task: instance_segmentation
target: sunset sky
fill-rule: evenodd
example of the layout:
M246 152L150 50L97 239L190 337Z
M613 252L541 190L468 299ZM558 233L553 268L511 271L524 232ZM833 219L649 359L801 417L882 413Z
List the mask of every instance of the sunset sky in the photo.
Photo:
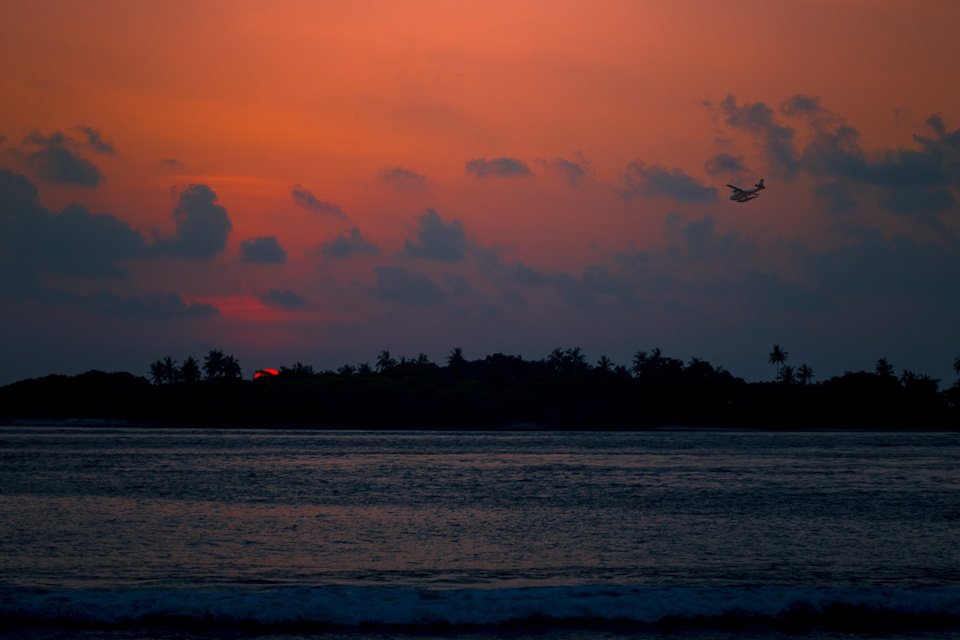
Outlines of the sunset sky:
M556 347L581 347L591 363L604 356L628 366L635 352L659 347L671 358L703 358L751 381L774 377L766 356L776 342L789 352L788 364L809 364L819 381L849 370L873 370L877 358L953 384L952 360L960 354L960 50L960 3L953 0L603 1L89 1L0 0L0 384L51 373L122 370L144 375L155 359L197 357L214 348L236 355L247 378L257 369L303 362L321 370L376 360L379 351L443 362L455 346L470 360L498 352L539 360ZM750 189L762 176L768 189L752 203L730 202L728 183Z

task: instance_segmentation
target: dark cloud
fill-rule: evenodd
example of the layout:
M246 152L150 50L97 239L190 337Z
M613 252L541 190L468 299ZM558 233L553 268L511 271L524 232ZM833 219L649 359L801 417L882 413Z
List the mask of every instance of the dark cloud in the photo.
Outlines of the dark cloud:
M78 125L77 129L86 135L87 139L87 144L96 152L111 155L116 153L115 149L112 143L103 140L100 132L86 125Z
M104 179L96 165L92 162L80 156L70 148L74 145L73 141L58 131L46 137L34 130L24 140L18 151L25 163L41 181L56 184L68 184L92 188L102 183Z
M306 300L301 296L290 290L282 290L272 289L268 291L269 292L257 294L260 299L265 303L269 305L292 309L303 308L306 304Z
M392 186L395 190L403 192L421 192L427 189L429 182L427 177L414 171L398 167L380 169L378 173L379 179L386 184Z
M442 277L443 282L452 295L460 297L473 296L476 292L465 278L453 274L445 273Z
M570 305L580 308L596 308L599 297L605 296L615 300L620 308L639 308L636 280L625 274L612 274L606 265L590 265L585 268L579 277L567 272L550 273L529 266L521 262L504 263L502 250L495 247L490 249L478 248L473 252L481 274L492 282L502 287L502 294L505 300L522 301L517 287L534 288L550 288L558 292Z
M216 194L208 186L200 184L192 184L179 191L177 204L173 216L176 226L176 233L170 237L156 239L153 245L154 252L158 255L167 255L198 259L210 259L224 249L228 236L232 229L232 225L225 208L216 202Z
M659 165L647 165L644 161L637 160L630 163L622 177L623 186L622 197L629 200L634 197L652 198L665 197L679 201L696 202L708 202L717 199L717 189L702 184L680 169L669 170Z
M287 258L287 253L280 245L275 236L260 236L249 239L246 239L241 242L241 255L243 260L247 262L262 264L282 264L286 262Z
M371 291L372 295L381 300L419 306L437 304L445 301L448 295L428 277L400 266L391 267L387 266L377 266L374 271L377 281L376 285Z
M299 184L291 187L291 195L294 202L298 205L314 213L325 215L340 219L346 219L347 216L339 206L331 202L319 199Z
M404 246L403 253L406 257L427 259L443 262L461 262L466 258L467 241L462 222L458 220L453 220L447 225L433 209L429 209L419 216L420 226L417 232L417 240L406 240Z
M781 111L788 116L795 116L799 115L812 116L823 113L826 110L821 106L819 96L809 96L801 94L797 94L784 101L781 105Z
M844 213L857 211L860 207L853 188L847 182L833 181L825 181L818 183L814 190L815 197L820 201L826 204L829 209L835 213Z
M705 169L710 175L717 176L721 175L730 176L740 176L746 173L746 169L743 157L722 153L712 158L705 163Z
M943 244L921 243L904 236L886 237L877 229L861 229L856 241L831 250L819 251L800 248L795 250L797 261L816 289L840 298L869 296L876 297L903 305L908 305L919 297L934 301L938 305L960 310L960 263L957 259L956 247Z
M158 161L158 165L159 164L168 168L181 169L185 168L185 165L176 158L169 158Z
M369 241L364 237L358 227L354 227L348 234L342 233L332 240L319 246L315 252L328 259L343 259L355 255L377 255L381 250L376 244Z
M606 265L589 265L583 271L579 279L567 273L562 273L555 276L556 284L560 293L572 306L580 308L596 308L598 304L598 297L607 296L616 299L619 307L624 308L636 309L642 306L637 294L637 281L622 274L613 275Z
M106 291L89 294L79 294L43 284L44 276L95 278L114 278L127 276L125 261L145 257L152 252L143 235L110 214L92 214L82 205L70 205L60 213L53 213L40 206L37 187L26 177L6 169L0 169L0 297L10 300L31 300L49 304L74 306L95 314L129 318L151 319L194 318L218 314L217 308L208 304L194 302L188 303L176 293L153 293L145 295L122 296Z
M106 291L101 291L95 294L86 296L63 293L54 296L59 302L76 304L89 312L105 315L153 320L208 317L219 314L219 310L214 306L206 303L192 302L187 304L179 294L171 293L157 293L140 296L121 297Z
M485 158L476 158L467 162L466 167L466 174L474 176L478 178L497 177L523 177L532 175L532 172L527 164L521 160L514 158L503 157L489 160Z
M738 105L735 96L729 95L718 105L725 118L725 123L735 129L746 131L759 136L761 140L761 146L772 171L780 178L793 178L801 166L794 143L795 132L792 127L782 125L777 122L773 110L763 102ZM799 103L793 108L800 109Z
M668 214L665 223L665 238L673 241L668 244L667 251L689 262L698 262L709 261L742 262L745 258L759 253L755 241L743 239L738 231L732 230L720 235L716 231L716 219L712 216L706 215L697 220L688 221L677 214Z
M818 180L815 194L832 212L847 215L871 209L860 205L870 201L893 213L912 217L915 222L929 226L948 236L952 235L937 216L957 209L958 203L952 190L960 186L960 129L950 131L940 116L932 116L923 123L928 135L914 135L914 148L883 148L869 153L862 147L860 132L821 104L820 98L798 94L782 102L781 111L788 116L803 116L811 130L806 145L795 149L793 129L777 122L772 109L762 102L738 105L734 96L729 96L721 103L720 110L729 126L756 135L772 168L784 176L793 177L802 171Z
M581 188L590 177L592 169L587 161L581 157L579 162L557 157L555 160L550 161L544 160L538 160L539 163L562 176L565 181L573 188Z
M71 205L58 214L48 211L39 204L39 192L29 179L6 169L0 169L0 270L7 276L31 281L40 273L87 277L121 277L128 273L122 262L128 258L142 257L146 252L145 237L125 222L109 214L92 214L81 205Z
M534 287L550 283L552 280L550 275L520 262L504 263L503 258L504 251L497 247L487 248L477 247L473 252L476 263L482 275L494 283L501 285L519 285Z

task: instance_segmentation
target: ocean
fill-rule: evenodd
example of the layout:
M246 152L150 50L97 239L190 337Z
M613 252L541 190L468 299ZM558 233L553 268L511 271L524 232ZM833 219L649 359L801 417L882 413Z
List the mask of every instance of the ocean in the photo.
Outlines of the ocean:
M876 432L651 431L638 433L234 430L0 427L0 634L7 639L274 638L420 639L685 639L960 638L960 433Z

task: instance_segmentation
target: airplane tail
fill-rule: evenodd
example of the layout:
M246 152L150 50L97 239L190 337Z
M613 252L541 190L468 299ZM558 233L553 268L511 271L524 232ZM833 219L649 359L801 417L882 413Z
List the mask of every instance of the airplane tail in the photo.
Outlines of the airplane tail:
M759 182L754 186L756 186L758 190L765 189L764 183L764 179L762 177Z

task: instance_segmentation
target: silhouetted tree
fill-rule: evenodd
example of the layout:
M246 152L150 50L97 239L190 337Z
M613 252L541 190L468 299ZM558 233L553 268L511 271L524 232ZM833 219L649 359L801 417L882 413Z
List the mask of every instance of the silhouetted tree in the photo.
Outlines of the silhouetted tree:
M210 350L204 360L203 369L207 380L223 376L224 358L224 353L220 350Z
M242 378L242 371L238 360L233 355L223 356L222 371L223 376L229 379L238 379Z
M162 360L158 360L150 364L150 379L154 384L159 385L163 383L165 379L165 375Z
M338 374L346 376L352 376L356 371L356 367L349 364L345 364L337 370Z
M421 352L418 356L416 362L418 364L429 364L430 362L428 356L424 353Z
M960 376L960 356L959 356L954 359L953 366L953 368L958 376Z
M597 363L597 368L604 372L610 372L614 367L614 363L606 356L604 355L600 357Z
M563 373L584 370L588 368L586 357L584 356L580 347L571 348L565 350L558 347L553 350L547 359L548 365L556 371Z
M361 375L369 375L373 373L373 370L369 363L363 362L365 363L360 363L357 367L357 373Z
M299 379L312 377L314 374L314 369L312 365L305 365L302 361L298 361L292 366L281 366L280 371L281 375L287 378L295 378Z
M163 372L165 380L168 384L176 383L179 379L179 370L176 361L169 356L166 356L163 360Z
M643 370L648 360L648 355L646 351L639 351L633 356L631 371L635 376L639 377Z
M796 376L797 378L802 385L806 385L814 377L814 373L811 367L810 368L808 364L804 363L797 369Z
M876 374L882 377L887 378L894 376L894 369L893 367L886 358L880 358L876 364L875 370Z
M447 366L459 366L465 363L466 361L463 355L462 349L459 347L455 347L447 357Z
M768 362L775 365L777 369L777 376L779 379L781 367L788 359L788 352L781 348L780 344L775 344L772 351L768 355Z
M377 371L382 372L398 365L397 361L392 358L389 350L382 350L378 356L376 366Z
M200 380L201 375L200 366L196 359L191 356L186 358L180 368L180 379L184 382L190 384L194 383Z
M778 374L778 379L785 384L793 384L796 380L795 372L794 367L788 365L783 366Z

